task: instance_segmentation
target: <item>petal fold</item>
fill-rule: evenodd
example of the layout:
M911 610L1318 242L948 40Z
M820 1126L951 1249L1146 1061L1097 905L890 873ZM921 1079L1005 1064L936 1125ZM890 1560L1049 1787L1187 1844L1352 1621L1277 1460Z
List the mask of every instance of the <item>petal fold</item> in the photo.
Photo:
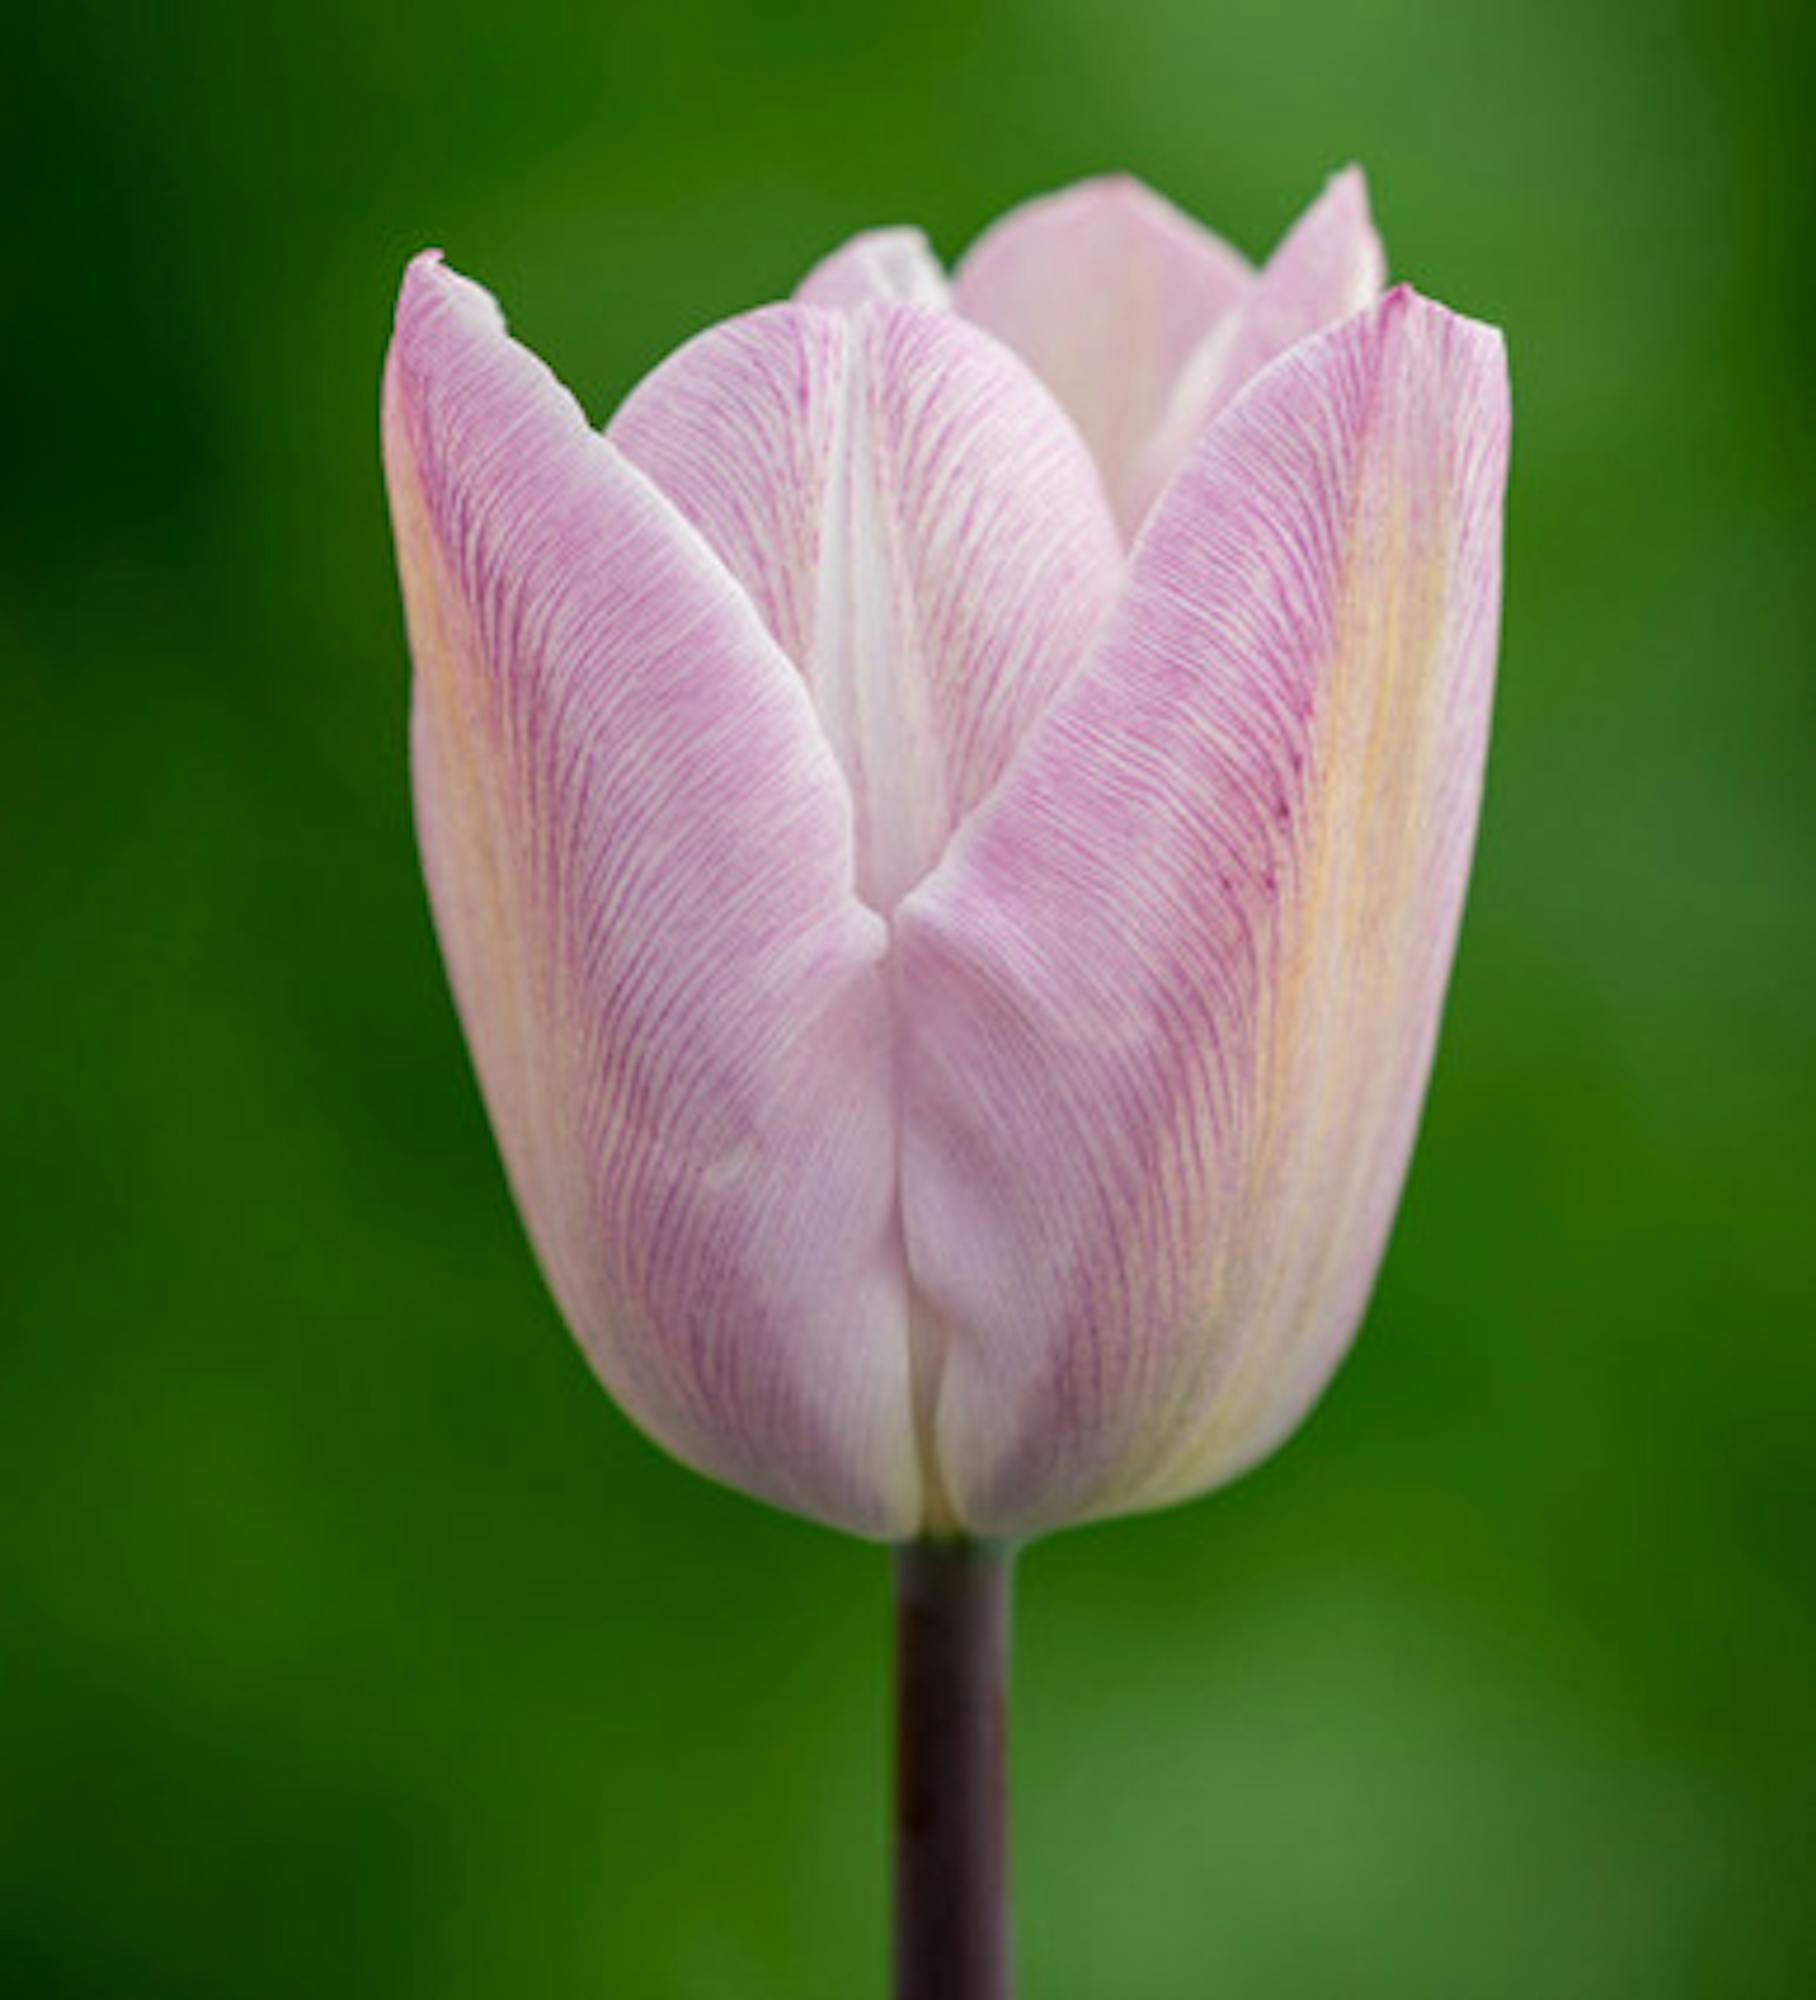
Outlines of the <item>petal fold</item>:
M1050 387L1088 442L1119 521L1131 529L1129 483L1142 449L1166 411L1180 372L1219 322L1245 298L1254 273L1239 254L1137 180L1115 176L1083 183L1015 208L983 234L962 259L952 280L956 310L1013 348Z
M936 863L954 826L993 786L1028 728L1074 673L1121 583L1122 549L1086 451L1048 392L1007 350L952 314L909 305L867 303L848 313L782 305L732 320L689 343L638 386L607 431L709 541L800 670L853 794L859 894L884 914Z
M935 1428L939 1478L962 1522L978 1532L1016 1533L1173 1500L1235 1475L1284 1436L1312 1401L1354 1333L1388 1232L1425 1087L1473 842L1496 647L1507 406L1500 336L1401 290L1277 360L1199 440L1137 542L1128 590L1097 650L936 872L897 912L897 969L904 1018L902 1199L911 1276L943 1327Z
M415 668L412 735L418 826L433 910L462 1021L518 1204L561 1309L609 1388L644 1429L697 1469L800 1512L879 1538L911 1532L921 1518L896 1193L894 1110L883 926L853 898L850 803L798 677L723 564L641 473L600 436L543 366L509 339L488 296L425 256L407 274L385 378L386 465Z

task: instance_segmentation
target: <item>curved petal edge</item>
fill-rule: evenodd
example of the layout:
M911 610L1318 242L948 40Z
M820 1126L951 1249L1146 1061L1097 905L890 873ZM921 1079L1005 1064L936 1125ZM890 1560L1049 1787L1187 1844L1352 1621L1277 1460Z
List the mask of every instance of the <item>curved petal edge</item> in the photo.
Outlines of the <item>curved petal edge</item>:
M909 304L944 310L951 304L947 277L921 229L896 225L869 230L856 235L815 265L797 285L794 296L799 304L834 310L854 310L866 304Z
M643 380L613 418L607 434L703 534L800 671L853 796L858 893L883 914L938 861L953 827L989 791L1035 719L1075 671L1122 582L1123 552L1086 451L1050 395L1012 353L954 315L905 304L868 302L844 313L786 304L743 315L698 335Z
M1216 327L1247 297L1254 273L1241 255L1148 187L1125 175L1084 182L1025 203L992 225L961 259L952 280L956 310L1014 349L1050 387L1092 450L1108 499L1126 531L1134 526L1130 485L1143 449L1165 412L1182 368Z
M910 1273L943 1326L937 1413L938 1476L967 1526L1018 1534L1175 1500L1236 1475L1294 1427L1344 1352L1364 1307L1395 1210L1430 1065L1476 825L1496 648L1508 407L1500 336L1403 289L1275 360L1201 436L1142 533L1123 600L1096 652L895 924L905 1022L903 1200Z
M610 1390L648 1433L697 1469L799 1512L878 1538L913 1532L922 1508L908 1376L907 1307L896 1211L895 1121L883 925L853 898L850 801L798 677L707 544L506 332L488 296L425 256L407 273L385 376L385 459L415 668L412 738L418 826L434 916L468 1043L520 1210L562 1311Z
M1163 416L1150 435L1128 476L1124 516L1131 529L1141 521L1206 424L1263 368L1300 341L1378 300L1386 277L1386 256L1371 216L1365 177L1353 166L1334 176L1280 242L1237 308L1223 318L1178 372Z

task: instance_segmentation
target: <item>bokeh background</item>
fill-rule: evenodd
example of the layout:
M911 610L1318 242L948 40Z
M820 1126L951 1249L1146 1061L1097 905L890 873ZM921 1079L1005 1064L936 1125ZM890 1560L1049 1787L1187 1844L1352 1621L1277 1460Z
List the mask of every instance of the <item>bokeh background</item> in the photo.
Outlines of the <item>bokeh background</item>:
M1033 2000L1702 2000L1812 1992L1813 1324L1809 1012L1811 13L1793 0L928 1L906 10L705 0L634 4L64 5L9 10L0 62L0 310L8 475L0 486L0 938L0 1991L23 2000L850 1999L883 1991L886 1572L881 1557L675 1470L599 1394L545 1299L506 1197L445 994L414 868L403 765L406 667L376 461L376 377L399 267L425 241L486 281L597 414L698 324L774 295L847 230L918 218L948 255L1019 196L1110 166L1137 170L1260 255L1335 166L1364 161L1397 274L1510 331L1517 413L1503 689L1479 867L1424 1138L1365 1338L1310 1427L1263 1472L1205 1503L1044 1543L1023 1564L1015 1789L1026 1990Z

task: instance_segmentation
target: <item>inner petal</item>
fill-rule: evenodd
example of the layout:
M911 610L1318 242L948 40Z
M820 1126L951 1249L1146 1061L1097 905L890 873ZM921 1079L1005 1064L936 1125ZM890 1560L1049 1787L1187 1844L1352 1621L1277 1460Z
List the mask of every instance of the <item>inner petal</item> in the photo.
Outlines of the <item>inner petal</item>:
M860 896L884 914L935 865L956 823L989 792L1027 729L1072 675L1121 582L1122 548L1087 449L1031 371L989 336L946 313L904 304L871 304L846 314L793 305L771 308L717 326L672 356L636 389L610 425L611 439L661 486L718 553L802 673L851 790Z
M1386 271L1385 255L1371 219L1365 181L1359 169L1352 168L1332 178L1278 246L1239 307L1217 324L1180 371L1165 413L1139 454L1124 490L1126 525L1137 525L1184 458L1204 425L1270 362L1307 336L1365 307L1380 295Z
M1135 527L1124 492L1137 456L1161 416L1180 370L1207 335L1246 298L1253 274L1243 258L1157 194L1125 176L1089 181L1024 204L993 224L962 258L952 282L956 310L1012 347L1054 391L1090 445L1124 529Z
M922 231L909 227L885 227L859 233L814 266L794 290L797 303L850 311L870 302L901 302L948 309L951 300L946 276Z

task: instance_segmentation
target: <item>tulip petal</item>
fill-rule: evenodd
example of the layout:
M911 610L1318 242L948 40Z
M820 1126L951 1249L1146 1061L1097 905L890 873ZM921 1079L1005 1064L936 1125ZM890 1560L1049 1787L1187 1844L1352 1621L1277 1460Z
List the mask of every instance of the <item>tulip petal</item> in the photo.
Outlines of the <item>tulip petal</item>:
M907 226L863 231L817 264L795 288L796 303L836 310L853 310L865 304L905 303L946 310L950 304L950 291L944 271L921 231Z
M1365 178L1359 168L1351 168L1334 177L1276 249L1238 309L1224 319L1181 369L1163 418L1139 454L1125 490L1125 527L1138 525L1207 422L1271 361L1311 334L1366 307L1379 297L1386 273L1385 255L1370 215Z
M1401 290L1280 359L1203 435L1136 545L1129 589L1098 649L932 877L897 912L898 983L905 1026L902 1185L910 1274L944 1328L937 1397L938 1474L961 1520L979 1532L1017 1532L1169 1501L1235 1475L1284 1436L1311 1402L1354 1333L1391 1223L1425 1085L1473 841L1496 646L1507 406L1500 336Z
M1159 196L1131 178L1094 180L1024 204L993 225L963 257L952 281L957 310L1016 350L1054 391L1090 447L1119 520L1132 527L1124 492L1141 450L1164 415L1181 370L1212 330L1245 296L1254 276L1243 257Z
M799 680L726 570L649 481L596 433L546 369L509 339L487 295L423 257L407 275L386 375L385 453L416 674L412 726L419 832L436 920L464 1028L519 1206L557 1300L605 1382L637 1421L682 1459L727 1482L861 1534L899 1536L920 1520L896 1194L884 927L853 899L849 801Z
M712 328L663 364L629 397L607 433L706 537L800 669L854 795L859 893L883 914L936 863L955 824L989 791L1030 726L1075 671L1121 584L1123 553L1087 453L1052 398L1008 350L953 315L912 306L867 304L851 314L774 306Z

